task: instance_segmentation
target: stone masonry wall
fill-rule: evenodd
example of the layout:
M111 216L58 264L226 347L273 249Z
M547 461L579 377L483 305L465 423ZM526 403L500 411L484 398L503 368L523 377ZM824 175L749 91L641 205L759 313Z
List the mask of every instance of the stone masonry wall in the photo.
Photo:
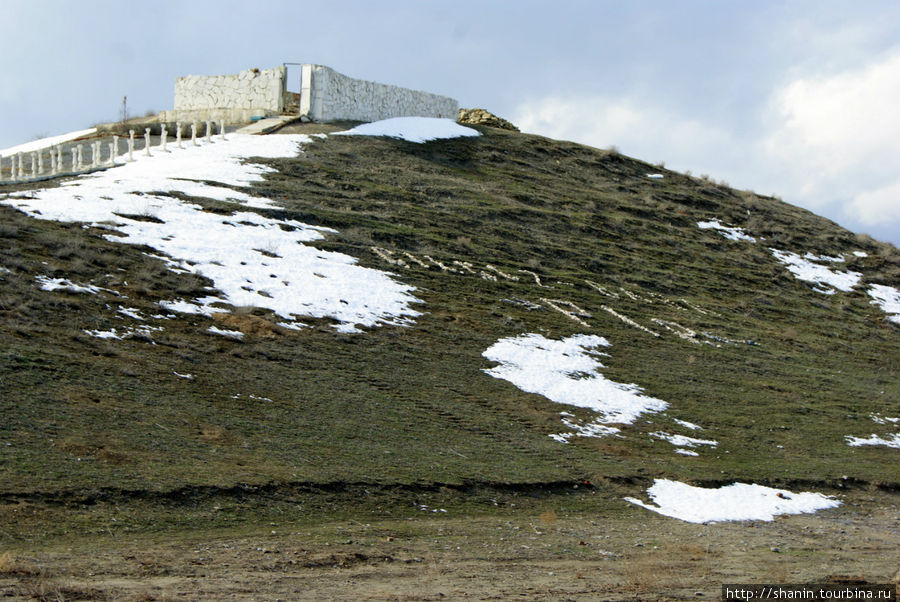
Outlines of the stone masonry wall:
M316 65L303 65L301 76L300 112L319 122L340 120L373 121L395 117L408 116L438 117L456 119L458 111L458 102L452 98L405 88L347 77L326 66Z
M245 70L235 75L223 76L201 76L191 75L177 78L175 84L174 111L186 114L221 109L237 112L260 115L276 115L281 113L284 107L284 99L286 68L282 66L261 71L257 69Z

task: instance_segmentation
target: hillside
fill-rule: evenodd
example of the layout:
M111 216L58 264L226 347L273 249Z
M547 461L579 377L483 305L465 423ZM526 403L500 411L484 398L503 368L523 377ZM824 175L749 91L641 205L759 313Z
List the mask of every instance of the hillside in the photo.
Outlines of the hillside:
M836 496L863 494L879 508L895 503L899 485L900 251L781 201L663 169L610 151L485 126L456 127L446 121L446 138L422 142L382 136L334 134L357 124L297 125L270 136L240 137L157 156L72 181L3 189L0 199L1 492L7 540L19 546L66 539L74 531L132 536L190 529L254 528L274 520L389 520L441 510L467 517L537 504L641 522L657 516L621 498L647 503L647 488L662 479L712 487L740 482Z

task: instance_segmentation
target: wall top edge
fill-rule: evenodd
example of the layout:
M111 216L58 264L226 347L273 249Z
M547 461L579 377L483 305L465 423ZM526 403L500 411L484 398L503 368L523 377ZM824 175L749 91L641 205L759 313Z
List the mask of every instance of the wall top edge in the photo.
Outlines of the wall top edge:
M283 72L285 68L284 64L267 69L251 68L246 69L234 74L222 74L204 75L192 74L176 77L176 81L191 79L203 79L219 77L227 77L231 78L236 77L257 77L266 74L266 75L278 72Z
M317 71L322 70L326 70L346 78L369 84L374 84L393 87L399 89L418 94L426 94L438 98L444 99L458 104L457 100L451 97L426 91L403 87L392 84L385 84L381 82L377 82L372 80L367 80L352 77L337 71L329 66L317 64L304 64L304 66L308 66Z

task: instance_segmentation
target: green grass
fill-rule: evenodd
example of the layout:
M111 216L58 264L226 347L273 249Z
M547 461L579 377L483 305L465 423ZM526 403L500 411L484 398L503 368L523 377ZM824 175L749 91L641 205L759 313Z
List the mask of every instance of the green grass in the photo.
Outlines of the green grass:
M391 271L416 288L425 314L411 327L379 327L360 335L340 335L323 319L297 334L262 328L239 342L209 335L210 318L180 315L152 335L107 343L82 332L136 324L114 313L118 304L157 314L159 300L206 295L204 278L171 272L141 249L104 240L102 230L35 220L0 205L0 264L11 271L0 275L0 478L4 499L78 499L96 492L174 492L190 486L232 487L238 483L283 487L355 483L377 493L401 485L481 485L633 479L634 489L656 476L707 483L738 481L834 487L846 476L895 489L900 481L895 449L847 447L843 436L892 432L868 419L869 413L900 416L898 331L862 292L821 296L776 263L766 247L825 254L863 250L870 255L847 263L876 282L900 286L900 256L894 247L844 231L835 224L778 201L666 171L663 181L644 177L660 169L612 152L482 127L484 137L416 144L387 139L334 137L311 144L300 158L267 161L278 170L255 188L284 207L260 212L338 229L317 247L355 255L363 265ZM665 415L650 415L623 430L624 438L578 439L564 446L546 435L563 431L558 405L482 373L491 366L480 354L497 339L529 332L556 338L586 331L610 339L605 375L618 382L634 382L672 405ZM114 289L129 298L40 291L33 279L41 273ZM674 454L671 444L647 436L657 429L715 439L720 445L692 459ZM695 345L669 334L654 318L754 344ZM695 223L712 217L768 239L760 244L733 243ZM548 307L530 309L516 299L539 305L542 298L566 300L590 313L587 328ZM454 260L470 264L473 272L447 273L409 261L404 252L453 266ZM520 279L489 282L478 274L489 264ZM627 325L603 309L605 305L663 336L655 337ZM407 259L408 267L390 265L370 249L375 246ZM702 424L705 431L688 433L671 418ZM263 310L242 311L263 325L272 316ZM229 211L227 204L203 201L209 211ZM241 505L261 503L251 492L240 495ZM395 494L384 494L386 508L398 503ZM588 280L619 296L602 295ZM520 269L538 274L546 289Z

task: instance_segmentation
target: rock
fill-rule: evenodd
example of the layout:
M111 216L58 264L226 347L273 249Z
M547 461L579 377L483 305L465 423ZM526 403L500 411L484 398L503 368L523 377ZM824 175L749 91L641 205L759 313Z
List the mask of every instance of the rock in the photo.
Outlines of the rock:
M469 124L482 125L515 131L520 131L517 127L510 122L483 109L479 108L461 109L460 108L457 121L461 124Z

